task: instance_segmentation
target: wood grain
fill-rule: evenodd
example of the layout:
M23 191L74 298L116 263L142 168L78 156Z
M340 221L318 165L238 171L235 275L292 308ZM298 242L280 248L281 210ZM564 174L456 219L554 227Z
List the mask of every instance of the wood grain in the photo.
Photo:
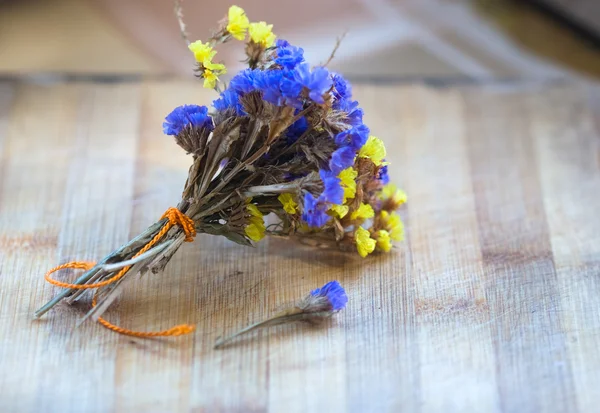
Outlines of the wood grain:
M585 84L508 84L436 88L421 86L355 86L355 94L362 103L370 129L387 142L392 177L410 194L404 214L408 240L389 255L364 259L266 239L257 249L241 247L219 238L200 235L195 243L184 246L162 275L142 277L107 312L109 320L134 329L155 330L186 322L198 325L195 335L168 340L138 340L116 335L91 322L75 328L77 319L90 306L87 299L72 307L62 306L37 322L31 322L32 311L57 291L43 283L43 272L57 263L75 259L97 259L151 223L178 200L190 160L161 130L162 117L178 104L209 102L214 96L189 82L172 81L113 84L54 84L0 83L0 411L18 412L318 411L346 412L595 412L600 401L597 385L600 381L600 219L600 89ZM332 278L340 280L350 294L349 306L325 327L283 326L251 335L222 351L212 350L215 337L265 317Z

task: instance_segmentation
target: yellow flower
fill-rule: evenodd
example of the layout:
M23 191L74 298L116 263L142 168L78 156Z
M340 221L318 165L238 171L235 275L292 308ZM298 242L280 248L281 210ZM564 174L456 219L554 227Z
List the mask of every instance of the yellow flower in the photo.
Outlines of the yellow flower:
M373 252L375 248L377 242L370 237L369 231L359 226L355 233L355 240L358 252L361 257L365 258L368 254Z
M266 229L264 222L263 215L254 204L248 203L246 207L247 212L250 213L249 223L244 229L247 236L253 241L257 242L264 238Z
M382 251L387 252L391 250L392 245L390 235L388 231L384 230L379 230L377 233L377 248Z
M264 225L262 226L257 225L253 223L252 223L247 226L246 226L244 230L246 235L253 241L257 242L261 240L265 237L265 230Z
M189 50L193 53L196 60L198 63L210 62L217 52L213 48L208 42L204 44L202 41L198 40L188 45Z
M347 214L349 210L349 206L345 205L331 205L330 210L334 212L334 216L337 216L338 218L342 218Z
M250 214L253 217L257 217L262 219L263 215L260 211L255 204L253 204L249 203L251 199L251 197L248 201L247 199L246 209Z
M391 183L384 186L381 191L380 196L381 200L390 200L396 207L396 208L403 204L407 202L407 196L405 192L398 188L393 184Z
M227 73L226 65L207 61L203 63L204 67L209 69L215 73L219 75L223 75L223 74Z
M359 157L368 158L377 166L382 165L384 159L386 155L386 150L384 145L382 141L378 138L373 136L369 136L368 140L359 151Z
M234 5L229 8L228 15L228 23L226 29L235 39L240 40L244 40L246 35L246 31L249 25L249 21L243 9L239 7Z
M394 212L390 213L386 211L381 211L380 216L383 226L387 229L390 234L391 239L395 241L402 241L404 238L404 227L403 223L398 215Z
M204 88L214 89L218 80L218 76L226 73L226 69L225 65L216 63L209 62L208 60L203 63L204 69L203 75L204 79Z
M213 89L216 87L216 83L218 79L218 78L211 70L207 69L205 69L203 73L204 81L203 86L208 89Z
M355 180L358 174L356 170L352 167L343 170L339 173L338 177L341 181L341 185L344 191L343 199L344 203L348 199L354 198L356 193L356 182Z
M273 25L268 25L263 21L256 23L252 23L249 25L248 32L253 42L259 44L265 48L272 47L275 41L276 37L272 30Z
M292 194L288 193L283 193L278 196L278 200L280 201L283 206L284 210L289 214L296 214L298 205L293 198Z
M358 208L357 210L353 211L350 217L350 218L354 220L357 219L365 219L374 217L374 211L372 207L368 204L362 203Z

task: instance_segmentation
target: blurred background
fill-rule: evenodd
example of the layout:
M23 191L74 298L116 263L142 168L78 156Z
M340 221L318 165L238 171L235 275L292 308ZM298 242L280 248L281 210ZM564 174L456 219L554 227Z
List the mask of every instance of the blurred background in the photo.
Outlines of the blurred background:
M353 78L384 79L441 78L445 79L528 78L542 79L569 76L600 77L600 55L597 41L600 34L600 0L483 1L433 0L230 0L245 9L251 20L273 22L276 35L304 47L309 60L315 63L326 61L339 34L349 31L331 67ZM172 0L0 0L0 76L47 73L101 75L191 76L193 61L182 40L174 17ZM183 4L186 22L192 39L205 39L217 20L225 16L229 1L184 0ZM242 56L232 48L219 50L219 58L230 66Z

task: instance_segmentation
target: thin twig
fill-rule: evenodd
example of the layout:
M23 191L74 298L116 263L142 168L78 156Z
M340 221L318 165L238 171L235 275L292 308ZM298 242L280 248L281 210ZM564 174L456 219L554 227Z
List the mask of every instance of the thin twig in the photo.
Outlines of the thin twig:
M349 32L345 31L341 36L336 39L336 43L333 49L329 58L326 62L326 63L321 66L325 67L332 61L335 56L335 54L340 46L342 44L341 43L347 34Z
M273 194L290 192L298 188L298 182L291 181L293 182L278 184L268 185L254 186L247 188L247 190L243 192L244 197L251 197L266 194Z
M228 336L218 338L213 348L218 349L227 344L237 337L257 329L274 326L291 322L306 321L316 317L329 317L333 313L326 311L306 313L301 311L299 312L295 312L290 314L278 315L256 323L246 327Z
M76 327L81 326L90 316L95 322L100 317L118 296L126 284L133 280L135 275L141 271L146 265L144 262L139 262L132 267L123 277L113 284L111 284L108 288L113 287L97 304L76 323Z
M186 31L186 26L183 20L184 16L183 15L182 5L181 4L182 0L174 0L174 12L180 28L180 32L181 36L188 46L191 42L189 40L188 35Z
M152 248L146 252L134 258L127 260L115 263L109 264L105 264L100 268L107 272L112 272L119 269L130 266L139 262L147 259L157 254L162 251L171 244L174 240L168 240L163 243L156 246Z

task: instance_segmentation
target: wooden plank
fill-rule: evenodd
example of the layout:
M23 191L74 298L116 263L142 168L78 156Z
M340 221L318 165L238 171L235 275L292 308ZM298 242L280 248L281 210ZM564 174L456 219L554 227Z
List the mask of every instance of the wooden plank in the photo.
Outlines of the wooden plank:
M46 323L31 324L31 310L48 295L48 289L38 275L56 261L55 253L60 231L60 220L55 219L62 212L62 203L70 156L70 149L73 143L72 132L76 110L76 92L71 86L51 87L16 86L12 105L8 105L7 94L1 93L3 102L0 116L3 120L2 188L0 208L0 224L2 236L1 260L0 339L0 383L3 390L3 408L15 411L36 411L39 385L49 373L45 369L44 354L48 347L54 347Z
M517 89L508 90L503 94L485 94L476 89L465 96L468 125L469 153L478 221L480 243L486 281L486 298L493 321L492 329L495 354L500 407L501 411L538 412L576 411L575 394L563 327L558 316L562 310L558 295L558 286L540 184L537 172L535 148L529 134L530 120L526 105L526 96ZM545 119L552 122L546 105L540 109ZM544 94L540 93L534 97L543 102Z
M388 255L366 259L268 239L252 250L216 237L201 236L178 253L162 275L147 275L129 286L105 316L114 323L138 330L160 330L183 322L197 325L195 335L165 340L140 340L116 335L91 322L74 329L78 317L89 308L89 299L71 308L64 306L37 322L30 322L32 311L53 293L41 276L51 265L73 259L96 259L148 226L178 200L190 160L161 130L162 118L179 103L207 103L215 96L185 81L137 84L0 85L0 232L0 390L3 408L12 411L313 411L392 411L595 412L598 401L600 319L597 308L599 174L598 161L598 93L571 85L497 89L476 87L436 89L420 86L357 86L354 93L365 109L368 125L387 143L392 176L410 195L404 215L408 240ZM283 326L253 334L218 352L212 349L216 337L268 316L333 278L341 281L351 297L347 308L324 327Z
M600 222L598 218L600 186L600 143L598 129L600 120L599 89L593 86L590 92L590 101L581 98L584 93L582 88L571 89L563 88L546 93L544 100L530 100L531 132L538 154L538 168L543 195L544 207L548 220L553 257L557 273L557 281L562 311L558 313L563 329L577 397L576 401L580 411L595 411L600 403L600 395L597 390L597 385L600 381L600 354L594 350L600 348L600 313L598 309L598 299L600 292L600 282L598 275L600 268Z
M475 201L473 193L466 128L467 114L458 90L438 91L422 88L409 89L410 100L400 99L403 146L400 150L402 157L398 163L410 196L409 209L409 240L413 278L412 294L419 347L421 411L497 411L498 395L494 368L495 360L489 326L489 307L485 293L485 278L482 266Z

